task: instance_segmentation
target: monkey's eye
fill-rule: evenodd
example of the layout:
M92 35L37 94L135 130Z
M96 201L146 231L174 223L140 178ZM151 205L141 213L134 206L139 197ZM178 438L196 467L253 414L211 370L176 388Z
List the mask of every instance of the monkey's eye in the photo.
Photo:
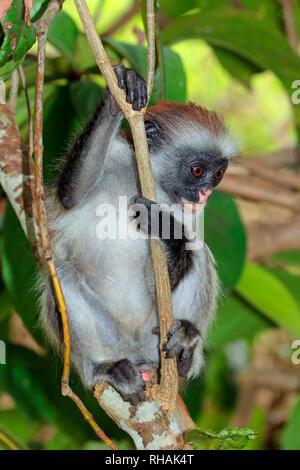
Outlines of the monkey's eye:
M199 165L194 165L196 166L191 167L191 172L193 175L193 176L197 177L201 177L203 173L203 167Z
M222 169L217 170L214 174L214 178L218 180L222 179L224 175L224 170Z

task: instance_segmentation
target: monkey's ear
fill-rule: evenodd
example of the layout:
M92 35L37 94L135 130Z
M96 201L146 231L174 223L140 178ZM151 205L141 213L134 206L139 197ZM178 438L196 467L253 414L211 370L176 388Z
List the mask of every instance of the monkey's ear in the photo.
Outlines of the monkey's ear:
M147 140L150 151L153 150L158 147L162 136L162 129L158 123L156 121L152 120L145 120L145 122L144 122L147 138Z

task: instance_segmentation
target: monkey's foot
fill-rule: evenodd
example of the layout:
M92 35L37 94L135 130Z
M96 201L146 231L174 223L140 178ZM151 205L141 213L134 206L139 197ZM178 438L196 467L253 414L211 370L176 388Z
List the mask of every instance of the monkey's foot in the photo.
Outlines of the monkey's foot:
M145 383L139 370L127 359L124 359L117 362L113 363L108 367L105 364L105 375L103 375L103 364L96 365L95 375L99 372L100 378L97 380L103 380L110 384L122 397L124 401L128 401L134 406L145 399Z
M148 97L147 96L147 87L145 82L134 70L126 69L123 65L119 65L113 68L118 80L118 86L125 91L126 95L126 99L128 103L132 104L133 109L137 111L146 106Z
M196 327L190 322L186 320L175 320L167 335L168 341L163 345L163 349L166 358L177 358L177 362L178 372L180 376L186 376L190 368L192 362L194 350L200 337L200 333Z

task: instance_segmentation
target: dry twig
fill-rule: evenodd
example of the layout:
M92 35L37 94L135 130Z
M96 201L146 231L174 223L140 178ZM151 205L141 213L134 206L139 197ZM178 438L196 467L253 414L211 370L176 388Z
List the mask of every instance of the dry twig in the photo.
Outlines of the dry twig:
M277 184L279 188L283 186L285 187L300 190L300 175L294 171L289 169L277 169L272 167L272 165L265 163L262 159L259 161L253 158L244 158L241 162L242 166L244 166L250 170L254 174L261 177L266 181Z

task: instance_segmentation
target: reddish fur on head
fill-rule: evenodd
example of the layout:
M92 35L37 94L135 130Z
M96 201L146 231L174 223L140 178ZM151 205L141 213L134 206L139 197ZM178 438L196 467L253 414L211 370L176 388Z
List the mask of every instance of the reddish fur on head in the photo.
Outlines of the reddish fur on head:
M209 130L217 136L225 130L223 120L219 118L215 112L211 112L206 109L191 103L186 104L164 101L152 107L147 109L145 116L145 120L151 119L157 121L161 128L167 130L168 126L178 126L178 127L187 122L193 123L201 126Z

